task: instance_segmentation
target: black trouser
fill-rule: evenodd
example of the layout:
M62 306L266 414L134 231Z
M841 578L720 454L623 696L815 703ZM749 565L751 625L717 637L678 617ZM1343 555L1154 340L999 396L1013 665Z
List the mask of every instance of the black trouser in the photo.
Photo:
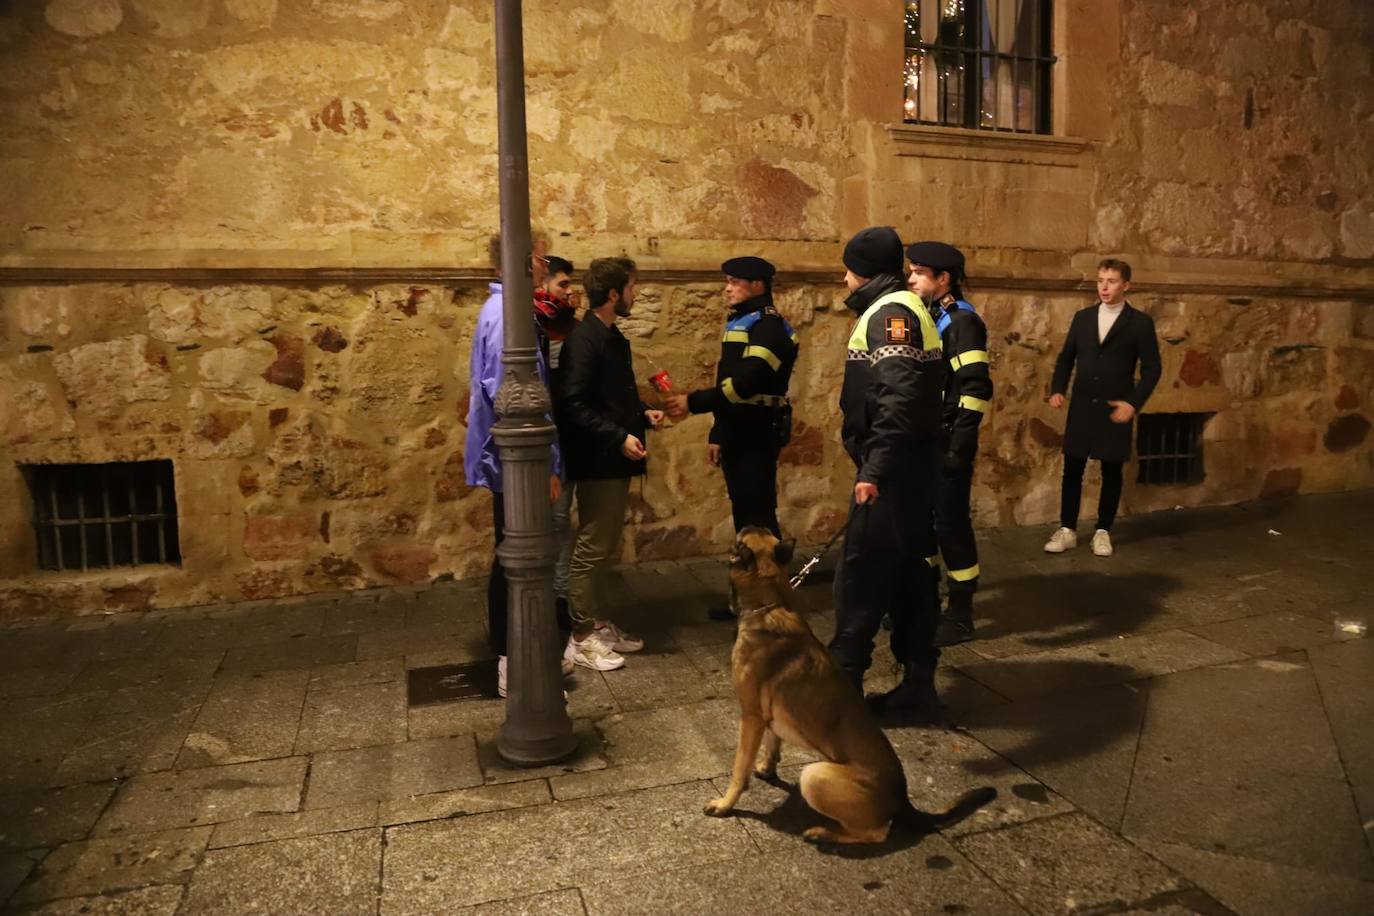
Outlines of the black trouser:
M921 460L906 469L905 480L881 485L879 497L867 505L850 504L850 519L835 580L836 632L828 648L838 664L858 686L871 662L874 639L886 614L892 620L891 649L896 660L908 668L934 668L940 652L933 646L938 617L938 572L925 560L937 552L933 523L934 460Z
M1080 509L1082 480L1088 459L1065 454L1061 498L1061 525L1072 530L1076 528ZM1098 505L1097 528L1110 531L1118 509L1123 484L1122 475L1124 462L1101 460L1102 484Z
M965 472L942 472L938 479L935 502L935 530L948 584L950 610L962 613L971 611L973 596L977 589L979 572L977 548L971 517L970 500L972 471L971 467Z
M731 505L735 532L752 525L769 529L777 537L782 537L776 513L777 499L776 488L778 449L764 444L726 444L721 447L721 465Z
M499 656L507 656L509 586L505 571L495 551L501 544L504 538L504 504L503 493L492 491L494 547L487 593L488 628L489 644L493 653ZM572 632L572 624L565 600L556 598L556 613L557 625L564 638Z

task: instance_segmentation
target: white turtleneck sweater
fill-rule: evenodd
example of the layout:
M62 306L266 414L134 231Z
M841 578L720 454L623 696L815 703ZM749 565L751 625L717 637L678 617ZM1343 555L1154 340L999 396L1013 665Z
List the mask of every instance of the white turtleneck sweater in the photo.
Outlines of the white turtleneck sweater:
M1122 313L1124 305L1124 301L1115 305L1108 305L1104 303L1099 303L1098 327L1099 333L1099 343L1103 342L1114 324Z

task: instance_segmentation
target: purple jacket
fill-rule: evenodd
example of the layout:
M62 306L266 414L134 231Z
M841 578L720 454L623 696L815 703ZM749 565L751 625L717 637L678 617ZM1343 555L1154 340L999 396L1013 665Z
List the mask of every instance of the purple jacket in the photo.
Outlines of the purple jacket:
M503 301L501 284L489 284L490 295L481 309L474 334L470 360L470 392L464 464L467 485L487 488L495 492L503 492L502 469L498 448L492 437L492 428L497 419L493 404L503 375L502 355L503 345ZM538 377L548 386L544 335L532 313L530 321L535 324ZM556 440L551 449L551 473L562 475L558 444Z

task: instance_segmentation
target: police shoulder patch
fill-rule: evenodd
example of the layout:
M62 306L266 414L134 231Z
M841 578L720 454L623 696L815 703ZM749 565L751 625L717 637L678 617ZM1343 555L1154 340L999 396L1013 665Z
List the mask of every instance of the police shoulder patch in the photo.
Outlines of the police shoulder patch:
M907 318L894 316L885 319L886 342L891 343L905 344L910 342L910 326Z

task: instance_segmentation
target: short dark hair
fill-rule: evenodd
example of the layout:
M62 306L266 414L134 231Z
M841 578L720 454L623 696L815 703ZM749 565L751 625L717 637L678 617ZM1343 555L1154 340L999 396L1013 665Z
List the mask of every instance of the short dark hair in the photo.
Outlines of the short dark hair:
M550 277L562 273L572 275L574 267L571 261L555 255L549 255L546 259L547 270Z
M599 258L591 261L584 275L583 284L587 294L589 307L594 309L605 305L612 291L617 291L623 296L624 289L637 271L637 266L633 260L625 257Z
M1099 270L1116 270L1124 281L1129 282L1132 276L1132 270L1130 264L1123 260L1111 258L1107 258L1100 261L1096 268Z

